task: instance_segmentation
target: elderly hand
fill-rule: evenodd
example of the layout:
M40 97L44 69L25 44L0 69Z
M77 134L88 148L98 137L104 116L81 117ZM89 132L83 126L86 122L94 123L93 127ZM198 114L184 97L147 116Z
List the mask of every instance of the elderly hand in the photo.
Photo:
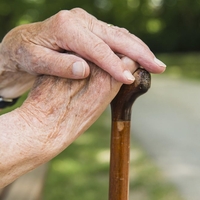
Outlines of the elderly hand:
M0 46L0 66L3 66L3 70L17 72L25 71L32 75L45 74L68 78L79 79L87 77L89 74L89 67L85 59L89 60L106 71L118 81L127 84L133 83L134 79L128 66L120 60L116 53L121 54L139 63L139 64L150 72L155 73L162 73L165 69L165 65L160 61L156 59L154 55L144 43L138 38L125 29L114 26L111 26L97 19L80 8L74 8L76 9L62 11L42 22L35 23L19 26L10 31L4 38ZM82 57L78 57L67 53L70 52L74 52ZM2 70L0 67L0 73Z
M1 132L0 137L0 188L3 187L18 177L27 172L48 161L61 152L91 125L100 115L109 104L120 88L121 83L112 78L109 74L92 64L90 64L91 70L91 76L82 80L73 80L51 76L44 75L38 77L28 97L21 107L7 114L0 116L1 120L0 127ZM128 66L132 73L137 69L138 65L129 59Z

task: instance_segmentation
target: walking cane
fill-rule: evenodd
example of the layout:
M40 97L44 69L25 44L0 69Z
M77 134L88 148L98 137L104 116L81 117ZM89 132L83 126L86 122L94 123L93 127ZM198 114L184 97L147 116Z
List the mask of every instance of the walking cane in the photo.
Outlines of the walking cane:
M111 103L112 122L111 141L110 171L109 190L109 200L129 200L129 167L130 145L130 131L131 111L132 105L136 99L138 97L146 92L150 87L151 78L149 73L145 70L140 68L135 71L134 75L135 79L134 83L130 85L123 85L118 93Z

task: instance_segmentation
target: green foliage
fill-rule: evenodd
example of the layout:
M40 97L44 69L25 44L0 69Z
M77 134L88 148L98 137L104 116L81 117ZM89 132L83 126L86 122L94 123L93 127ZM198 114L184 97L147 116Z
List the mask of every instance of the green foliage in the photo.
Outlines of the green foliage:
M50 167L44 191L44 200L52 200L59 199L66 200L70 199L77 200L95 200L93 199L103 200L108 199L109 168L110 144L110 115L107 109L94 125L64 151L50 162ZM154 166L139 146L132 142L131 147L130 180L130 199L153 200L170 200L172 199L181 200L180 196L175 190L173 186L164 180L158 169Z
M200 54L198 53L174 53L172 54L158 54L157 57L167 64L167 69L165 73L167 75L180 78L185 78L193 80L200 80Z
M6 109L1 110L0 115L2 115L11 111L21 106L27 97L28 95L28 91L27 93L23 94L13 106L5 108Z
M77 0L22 0L14 1L0 0L0 39L12 28L20 24L43 20L58 12L59 10L70 9L76 7L81 7L98 18L109 23L124 27L144 40L149 45L152 50L157 52L178 51L200 51L200 11L199 13L200 5L200 0L190 1L192 0L85 0L83 1Z

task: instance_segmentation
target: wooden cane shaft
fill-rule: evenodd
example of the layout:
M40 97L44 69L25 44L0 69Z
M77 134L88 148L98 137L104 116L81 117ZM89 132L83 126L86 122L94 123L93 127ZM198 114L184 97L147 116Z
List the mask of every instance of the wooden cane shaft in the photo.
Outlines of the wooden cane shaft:
M130 85L123 85L118 93L111 103L112 119L111 143L110 164L110 173L109 194L109 200L129 200L129 171L130 137L130 131L131 111L132 105L137 98L141 95L145 93L150 87L150 74L145 70L140 68L133 73L136 79L134 83Z
M110 160L111 160L110 169L109 196L109 200L127 200L129 195L129 173L130 141L130 121L113 121L112 124L111 145L111 152L112 152Z

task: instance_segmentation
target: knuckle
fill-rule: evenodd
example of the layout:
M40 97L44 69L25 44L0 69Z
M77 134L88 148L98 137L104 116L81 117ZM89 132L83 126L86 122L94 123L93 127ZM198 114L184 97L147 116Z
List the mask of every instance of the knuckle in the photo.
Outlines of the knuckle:
M112 28L118 31L120 31L124 33L130 33L126 28L117 26L112 26Z
M72 27L75 23L74 24L75 19L72 12L68 10L62 10L58 12L55 16L52 27L57 27L59 28L55 29L55 31L57 34L59 29L61 33L64 29L66 32L73 28Z
M75 8L69 11L75 15L77 15L80 20L83 20L81 19L88 21L86 20L90 20L97 19L95 17L87 12L83 9L81 8Z
M78 8L74 8L70 10L72 13L84 13L85 15L86 11L81 8L77 7Z
M118 38L124 38L125 36L125 32L118 29L116 30L115 30L113 35Z
M56 19L58 22L61 21L65 20L69 15L70 12L67 10L63 10L59 11L56 15Z
M61 27L67 22L65 21L69 22L70 21L72 17L72 13L70 11L66 10L62 10L58 12L55 16L54 20L55 26ZM68 26L70 26L69 24Z
M69 27L69 28L73 25L77 23L75 22L81 22L83 18L84 19L86 18L87 12L85 11L81 8L74 8L70 10L63 10L59 11L56 15L56 24L61 25L59 26L63 26L63 24L67 22L67 27Z
M100 56L104 56L105 55L107 51L106 52L107 46L104 42L99 42L95 44L93 48L93 50L96 54Z
M129 33L129 32L126 28L118 27L120 31L124 32L125 33Z
M93 50L93 55L95 54L96 59L97 63L99 63L104 69L107 68L107 71L113 71L112 66L119 66L120 59L116 59L116 58L113 52L108 45L103 42L99 42L95 44ZM105 66L110 66L109 69Z

